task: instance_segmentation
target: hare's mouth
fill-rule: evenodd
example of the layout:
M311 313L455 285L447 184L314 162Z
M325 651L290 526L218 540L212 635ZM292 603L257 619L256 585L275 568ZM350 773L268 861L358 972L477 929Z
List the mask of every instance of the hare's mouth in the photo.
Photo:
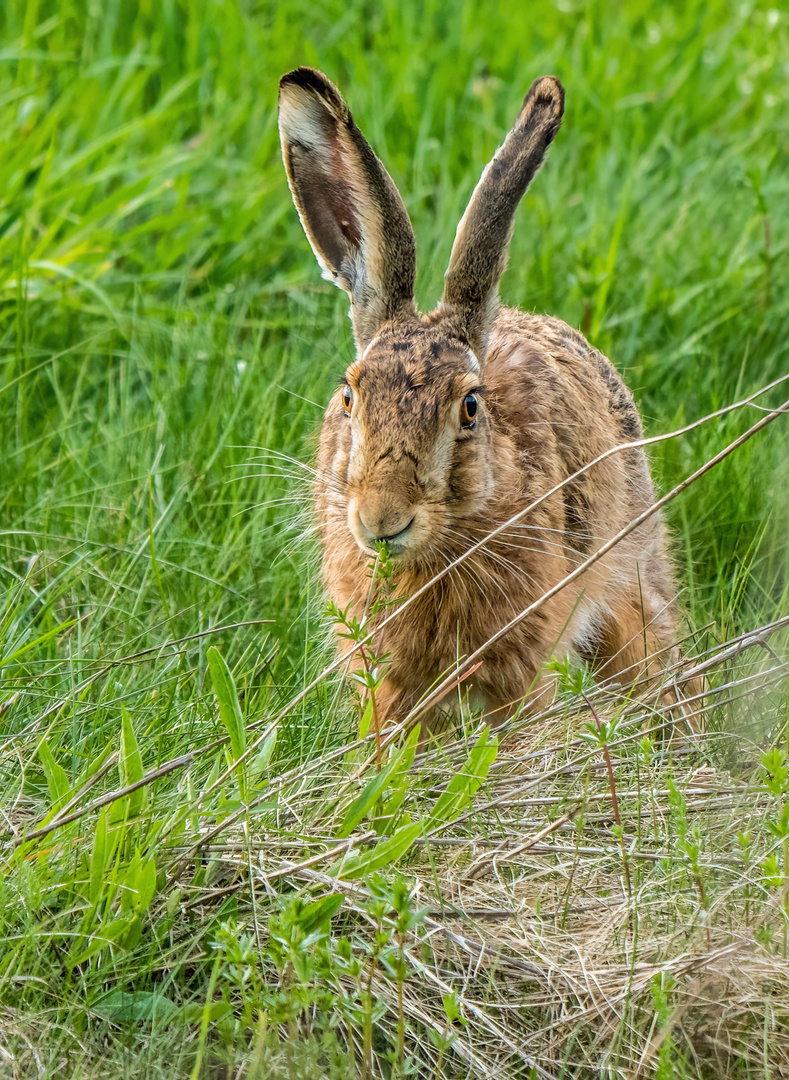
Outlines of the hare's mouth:
M423 540L423 515L418 508L403 509L399 515L372 516L366 507L361 507L357 504L349 505L348 526L360 549L371 556L376 556L383 544L390 558L397 559L411 555L420 547Z
M393 535L378 537L376 542L384 544L388 552L392 555L400 554L409 546L409 540L412 534L412 526L415 520L415 514L406 526Z
M382 535L377 537L376 540L379 543L384 543L388 545L393 544L400 538L403 538L410 529L415 519L415 514L406 525L396 533L389 535Z
M377 546L384 545L389 555L395 557L402 554L412 546L410 542L413 537L412 527L415 520L415 514L406 525L395 533L387 535L373 535L366 529L363 544L359 536L355 537L361 548L371 555L377 554Z

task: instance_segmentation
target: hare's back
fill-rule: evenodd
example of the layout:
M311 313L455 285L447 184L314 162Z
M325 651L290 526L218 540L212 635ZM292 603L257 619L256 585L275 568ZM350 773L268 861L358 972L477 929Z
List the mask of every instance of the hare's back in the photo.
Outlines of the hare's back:
M580 333L559 319L501 308L490 337L485 370L486 397L526 462L539 464L547 482L560 480L579 470L612 447L642 439L642 425L633 397L611 362L588 343ZM587 501L598 506L602 515L619 519L652 503L653 491L645 451L636 448L615 455L589 472L585 485Z

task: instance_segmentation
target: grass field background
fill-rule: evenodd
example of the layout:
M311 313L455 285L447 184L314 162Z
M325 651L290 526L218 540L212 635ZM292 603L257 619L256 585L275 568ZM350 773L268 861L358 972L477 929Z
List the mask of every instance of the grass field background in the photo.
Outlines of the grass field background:
M749 3L415 3L98 0L8 0L0 9L0 806L7 845L90 785L90 798L226 734L208 673L208 647L215 644L233 673L246 722L263 724L329 660L313 551L299 542L305 498L298 468L264 450L309 461L323 406L353 352L344 295L322 282L289 197L279 152L275 108L278 76L302 62L321 68L340 86L359 124L402 191L418 238L418 301L427 309L437 300L457 220L534 77L553 72L565 83L568 113L550 158L519 212L502 294L507 303L557 315L582 330L625 374L651 435L671 430L745 396L789 370L789 15L775 7ZM116 876L153 858L156 880L147 906L123 908L97 867L95 815L55 833L51 848L4 851L0 953L2 1076L120 1075L126 1051L157 1075L201 1075L216 1016L205 1006L235 961L202 950L227 910L180 918L166 838L235 811L239 797L220 785L209 809L195 801L225 769L224 747L183 774L168 774L108 827L129 830L107 861ZM699 650L783 616L789 608L789 423L779 418L667 510L689 624ZM352 736L354 711L330 681L289 712L259 777L296 768ZM674 485L758 418L752 407L653 448L654 473L661 490ZM750 740L786 742L786 696L716 711L712 724ZM187 1011L177 1037L116 1008L100 1006L117 989L165 995ZM118 749L121 770L97 778L106 756ZM759 399L764 407L789 398L785 385ZM658 1054L648 1068L685 1068ZM227 991L228 1007L239 1024L239 995ZM737 763L740 744L728 742L724 761ZM126 917L115 943L100 934Z

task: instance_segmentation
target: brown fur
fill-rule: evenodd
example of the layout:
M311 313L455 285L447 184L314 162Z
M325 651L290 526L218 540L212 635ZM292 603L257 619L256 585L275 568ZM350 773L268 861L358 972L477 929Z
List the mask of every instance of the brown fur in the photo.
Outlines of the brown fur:
M610 362L559 319L497 308L498 280L504 269L515 209L560 125L564 94L555 78L536 80L514 128L481 179L457 232L441 304L431 315L419 316L413 306L410 225L394 185L361 136L336 89L319 73L301 69L283 78L282 141L292 191L316 255L351 297L358 354L326 411L318 455L315 504L323 547L323 575L335 603L361 618L368 602L370 560L375 541L385 539L393 561L396 594L409 597L487 534L613 446L641 438L641 423L632 397ZM565 486L430 587L401 618L387 626L378 647L391 657L378 703L379 719L401 720L441 676L542 595L655 500L644 450L635 448L612 456ZM572 647L604 676L631 682L677 658L675 590L660 517L653 516L572 584L511 630L484 658L471 687L495 721L513 714L524 698L539 699L545 660ZM472 392L478 406L472 427L464 426L463 401ZM322 102L329 120L314 119Z

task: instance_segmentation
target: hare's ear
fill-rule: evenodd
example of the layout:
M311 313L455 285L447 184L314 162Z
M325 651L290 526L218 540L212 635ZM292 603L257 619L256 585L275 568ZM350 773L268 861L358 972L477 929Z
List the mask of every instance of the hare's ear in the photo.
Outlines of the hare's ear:
M357 127L338 90L321 72L302 66L281 78L279 93L279 124L284 162L292 195L304 228L325 277L344 289L351 298L351 314L357 346L364 349L384 322L414 315L415 240L407 212L395 185Z
M445 278L445 286L440 308L442 314L467 341L480 360L484 357L489 332L498 307L498 282L505 269L516 207L543 161L546 152L559 128L564 109L564 91L558 79L549 76L536 80L526 96L520 116L504 142L484 171L458 227Z

